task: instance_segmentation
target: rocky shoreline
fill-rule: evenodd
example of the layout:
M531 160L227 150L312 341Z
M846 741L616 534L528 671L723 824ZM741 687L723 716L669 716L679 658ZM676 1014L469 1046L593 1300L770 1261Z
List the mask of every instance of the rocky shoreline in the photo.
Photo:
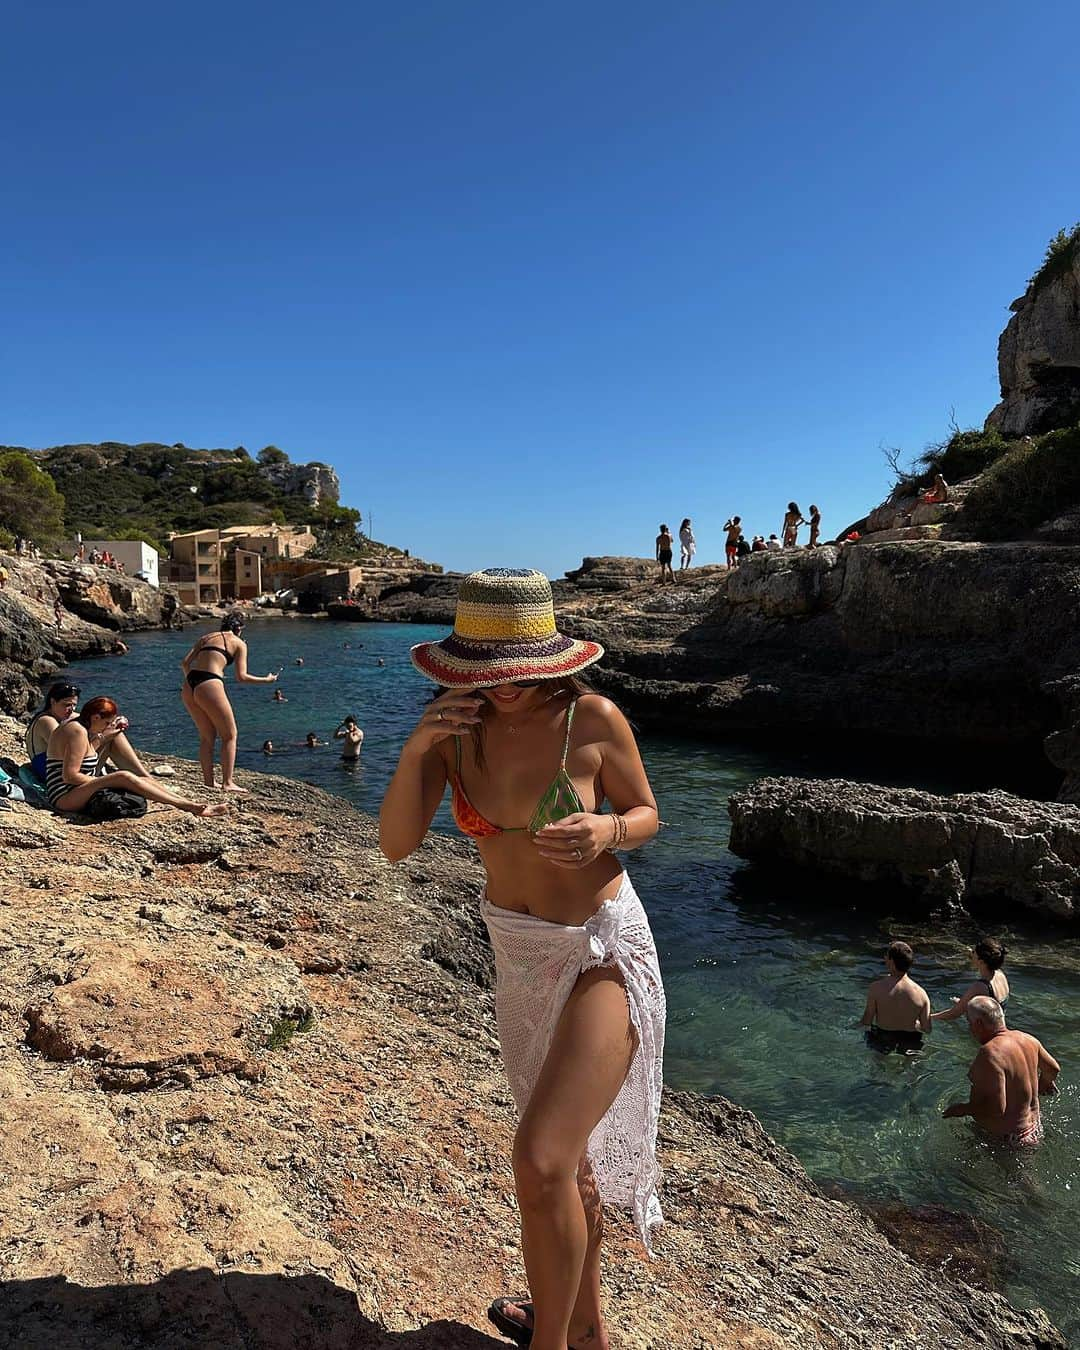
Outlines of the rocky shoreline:
M950 909L982 904L1007 904L1018 910L1028 909L1053 922L1074 922L1080 913L1080 806L1034 802L1002 792L971 793L942 797L927 792L836 780L765 778L732 795L728 807L732 822L730 851L770 867L799 867L874 885L876 895L892 899L900 892L906 902Z
M490 956L476 906L479 867L465 844L434 837L407 863L391 867L376 849L375 824L340 801L298 782L246 773L251 795L222 823L155 809L143 819L90 827L21 806L0 821L0 1346L7 1350L107 1344L115 1350L270 1350L275 1347L496 1347L482 1314L494 1293L522 1288L508 1161L512 1113L494 1039ZM915 1264L854 1208L824 1196L748 1112L725 1101L669 1092L661 1124L667 1223L655 1262L644 1261L628 1222L613 1221L607 1274L614 1344L623 1347L1060 1347L1065 1343L1040 1312L1015 1312L1001 1298ZM0 718L0 753L17 753L18 724ZM176 763L178 786L197 791L194 766Z

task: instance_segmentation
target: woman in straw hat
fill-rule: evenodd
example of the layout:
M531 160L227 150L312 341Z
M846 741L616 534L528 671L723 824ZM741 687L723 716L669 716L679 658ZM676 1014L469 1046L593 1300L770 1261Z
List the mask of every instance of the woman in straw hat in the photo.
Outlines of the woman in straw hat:
M412 648L415 667L442 687L406 742L380 812L380 845L391 862L406 858L423 840L448 783L457 825L476 841L488 877L481 906L495 952L497 1017L503 1058L520 1117L512 1156L531 1300L499 1298L488 1315L506 1335L536 1350L606 1350L608 1343L600 1308L601 1202L629 1208L646 1248L661 1217L657 1194L656 1134L661 1088L665 1003L658 962L646 915L613 850L635 848L655 836L657 807L630 726L615 706L576 677L604 654L599 644L565 637L556 628L549 582L537 571L495 569L471 574L461 585L452 636Z

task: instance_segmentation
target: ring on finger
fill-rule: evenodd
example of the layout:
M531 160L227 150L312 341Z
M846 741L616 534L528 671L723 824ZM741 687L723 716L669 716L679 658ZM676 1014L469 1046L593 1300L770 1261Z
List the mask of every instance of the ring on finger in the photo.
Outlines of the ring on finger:
M575 848L574 853L575 859L580 862L583 856L580 848Z

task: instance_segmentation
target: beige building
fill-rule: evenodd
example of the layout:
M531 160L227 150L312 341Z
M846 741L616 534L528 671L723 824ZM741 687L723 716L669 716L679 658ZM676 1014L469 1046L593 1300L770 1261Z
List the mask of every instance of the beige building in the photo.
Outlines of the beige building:
M221 567L222 547L218 530L205 530L173 535L169 540L170 558L167 567L167 578L178 590L181 603L194 605L217 604L222 600Z
M226 600L233 599L254 599L263 593L262 562L261 555L253 551L237 547L226 554L222 562L222 598Z
M235 599L254 599L267 590L274 591L290 585L298 574L326 570L326 563L309 561L303 556L316 544L316 536L305 527L270 525L234 525L223 530L196 531L170 536L170 559L166 566L166 578L177 587L182 604L213 605Z
M304 557L316 544L316 536L305 527L270 524L266 525L242 525L229 527L221 531L222 539L228 543L255 553L266 559L298 559Z

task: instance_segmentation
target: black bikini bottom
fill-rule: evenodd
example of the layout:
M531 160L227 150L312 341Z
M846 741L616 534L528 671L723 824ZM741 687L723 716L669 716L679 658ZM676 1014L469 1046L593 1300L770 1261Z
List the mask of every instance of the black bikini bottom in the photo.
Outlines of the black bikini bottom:
M915 1052L923 1048L923 1035L920 1031L896 1030L888 1030L873 1026L867 1030L866 1036L867 1044L873 1049L883 1053L896 1052L906 1054Z
M190 689L194 690L200 684L210 680L219 680L224 684L224 676L210 672L196 671L192 671L187 674L187 682Z

